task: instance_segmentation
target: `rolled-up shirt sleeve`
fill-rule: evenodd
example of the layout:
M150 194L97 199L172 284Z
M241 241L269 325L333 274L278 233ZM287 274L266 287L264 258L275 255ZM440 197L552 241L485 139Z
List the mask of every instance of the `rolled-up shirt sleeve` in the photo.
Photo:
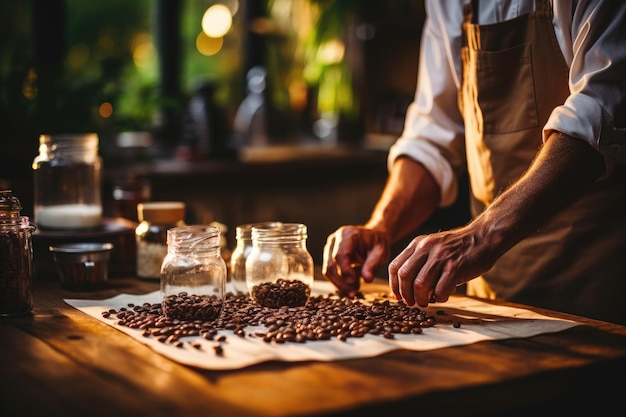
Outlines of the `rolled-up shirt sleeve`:
M458 108L457 93L460 82L458 78L460 61L459 53L461 38L460 24L458 33L445 32L442 27L446 24L441 20L448 18L459 20L462 16L462 7L451 7L445 10L438 10L436 19L431 17L431 7L441 7L435 2L427 2L427 17L422 34L416 93L415 98L408 108L403 133L391 147L388 156L389 169L399 156L406 156L422 164L431 174L439 185L441 191L440 206L447 206L453 203L457 197L458 177L465 169L465 154L463 121ZM461 13L455 17L446 13Z
M562 11L570 13L569 20L563 16L559 21L571 23L571 27L562 27L561 47L566 51L565 55L570 64L569 86L570 94L564 104L555 108L544 127L543 136L544 142L551 132L556 130L587 142L605 158L607 176L618 165L626 165L626 29L626 1L582 1L573 10Z

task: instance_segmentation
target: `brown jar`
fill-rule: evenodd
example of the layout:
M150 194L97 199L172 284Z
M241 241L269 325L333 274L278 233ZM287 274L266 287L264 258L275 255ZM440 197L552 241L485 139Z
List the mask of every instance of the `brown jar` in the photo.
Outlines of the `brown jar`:
M33 306L32 281L32 261L33 257L32 242L32 235L36 228L29 222L29 218L25 216L20 216L21 205L18 199L12 195L11 190L0 191L0 316L17 316L31 313Z

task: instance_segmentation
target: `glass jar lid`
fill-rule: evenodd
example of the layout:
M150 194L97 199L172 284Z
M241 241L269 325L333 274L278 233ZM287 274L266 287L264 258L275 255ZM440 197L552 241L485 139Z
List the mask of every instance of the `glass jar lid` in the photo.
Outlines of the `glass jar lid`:
M251 235L253 242L272 243L283 243L297 241L305 241L307 238L307 226L301 223L280 223L268 225L254 226L253 225Z

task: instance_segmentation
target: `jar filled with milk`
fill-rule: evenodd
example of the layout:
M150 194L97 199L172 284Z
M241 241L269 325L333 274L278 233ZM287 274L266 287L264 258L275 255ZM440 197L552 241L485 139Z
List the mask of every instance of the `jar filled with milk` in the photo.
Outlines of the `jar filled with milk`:
M75 230L94 229L102 224L101 181L102 160L98 153L98 135L94 133L89 134L51 135L41 135L39 139L39 155L33 160L34 180L34 211L35 221L40 229Z

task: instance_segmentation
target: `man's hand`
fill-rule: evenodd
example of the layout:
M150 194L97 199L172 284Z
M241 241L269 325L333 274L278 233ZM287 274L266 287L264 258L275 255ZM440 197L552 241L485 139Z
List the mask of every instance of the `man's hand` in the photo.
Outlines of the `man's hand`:
M555 214L581 196L604 172L604 159L585 142L555 131L546 142L528 171L468 225L454 230L415 238L407 248L389 264L390 287L397 298L405 301L407 305L417 305L424 307L431 301L444 302L455 291L455 287L472 279L489 270L497 260L512 247L550 220Z
M343 226L329 236L324 248L322 274L335 285L341 294L351 297L356 296L359 291L361 277L367 282L373 282L375 272L378 267L388 262L390 254L390 240L384 233L361 226Z
M497 241L486 241L481 235L480 227L475 224L449 231L416 237L389 265L389 281L391 289L397 299L402 299L409 306L416 304L425 308L429 302L444 302L456 291L456 287L480 275L490 269L502 253L497 246Z

